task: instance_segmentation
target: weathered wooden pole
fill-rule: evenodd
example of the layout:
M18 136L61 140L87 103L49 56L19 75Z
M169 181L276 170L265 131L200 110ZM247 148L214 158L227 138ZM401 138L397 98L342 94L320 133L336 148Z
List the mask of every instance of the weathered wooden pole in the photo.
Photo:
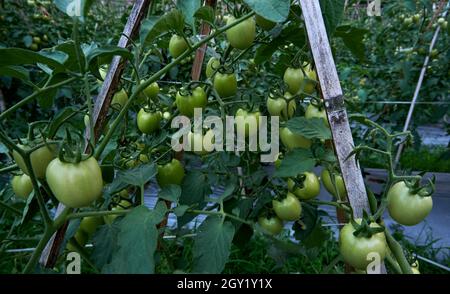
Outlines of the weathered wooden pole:
M126 62L119 56L115 56L112 61L99 94L95 102L93 115L94 131L94 138L97 140L100 136L106 122L106 118L111 102L112 97L116 91L121 76ZM131 39L136 36L139 30L141 22L150 6L151 0L136 0L121 37L118 43L118 47L126 48L131 43ZM68 223L66 223L53 235L43 251L39 262L46 267L53 267L56 262L59 253L59 249L64 238ZM59 203L55 217L59 215L65 207ZM87 131L86 138L90 137L89 131Z

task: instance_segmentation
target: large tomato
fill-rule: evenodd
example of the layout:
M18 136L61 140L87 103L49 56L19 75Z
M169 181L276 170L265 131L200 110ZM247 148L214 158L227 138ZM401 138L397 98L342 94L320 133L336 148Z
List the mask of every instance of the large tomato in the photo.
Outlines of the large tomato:
M37 178L42 179L45 177L46 169L48 165L55 157L55 145L45 145L32 152L30 156L32 168L34 173ZM24 160L20 154L14 150L13 153L13 157L15 161L19 167L24 173L28 175L30 174L27 168ZM25 150L30 150L31 147L19 144L18 147Z
M174 58L176 58L186 51L188 49L188 45L186 41L183 37L177 35L173 35L170 40L169 43L169 51L170 55Z
M342 176L340 175L335 175L335 177L334 177L337 190L333 184L329 171L327 169L323 169L321 176L322 183L323 183L327 191L334 196L337 197L338 193L336 192L339 192L339 196L343 198L347 197L347 194Z
M288 191L286 198L279 200L273 200L272 202L273 208L276 214L281 220L288 221L294 221L299 219L302 211L302 207L300 202L295 196L295 195Z
M265 232L271 235L276 235L280 233L283 229L283 222L277 217L276 216L268 218L264 216L262 216L258 218L258 222Z
M181 114L189 117L193 117L195 108L199 108L204 109L207 104L207 96L204 90L200 87L196 87L192 92L192 94L182 95L179 91L176 96L176 105Z
M237 131L238 137L244 138L245 137L249 137L256 136L260 123L260 113L259 111L249 112L241 108L239 108L236 113L235 115L237 126ZM241 118L243 119L242 123L245 123L244 128L240 127L240 122L237 118ZM257 124L253 124L253 122L255 123ZM245 131L245 133L242 132Z
M154 132L160 128L160 122L162 118L162 116L161 112L157 111L158 112L150 112L143 108L141 108L137 116L137 124L138 128L142 133L146 134L150 134Z
M214 88L220 97L223 98L232 96L236 95L237 91L237 82L236 75L233 73L223 73L217 72L214 77Z
M295 95L296 94L300 91L304 79L304 75L301 68L293 68L289 67L285 70L284 76L283 78L285 83L286 83L288 88L288 92Z
M389 190L387 195L388 205L388 210L391 217L397 222L403 225L412 226L417 224L424 220L427 215L431 212L433 204L431 196L423 197L417 194L413 194L404 181L400 181L392 186Z
M320 183L316 175L312 172L306 172L302 175L304 176L303 185L302 187L297 186L294 180L290 178L289 178L287 183L288 185L288 189L298 197L299 199L304 200L308 200L314 198L318 196L320 191Z
M33 187L31 179L28 175L24 174L20 175L18 175L13 177L11 183L12 188L15 195L23 199L27 199L30 194L33 190Z
M286 100L292 97L291 93L286 92L283 99L283 97L278 97L269 96L267 100L267 108L271 116L279 116L281 120L287 120L291 118L294 114L296 110L296 104L295 99L290 100L288 105Z
M185 173L183 165L176 159L172 159L172 161L164 165L159 165L158 168L157 180L158 184L160 187L164 187L168 186L172 184L178 185L182 185L181 184L185 176Z
M94 201L101 197L102 193L103 185L102 173L99 165L96 159L92 157L77 163L66 163L57 158L51 161L47 168L46 177L49 186L55 197L63 204L68 207L77 208L88 206Z
M305 149L310 148L312 143L311 140L307 139L302 136L298 134L294 133L286 127L280 129L280 138L283 144L284 145L290 150L296 148L303 148Z
M320 111L318 107L317 107L312 104L309 104L307 107L305 114L305 118L310 119L314 118L318 118L323 120L328 127L329 125L329 124L326 112L324 108L323 107Z
M251 17L238 24L231 28L226 31L227 40L231 45L232 47L243 50L246 49L252 45L254 41L256 33L256 27L254 18ZM230 15L226 23L228 25L229 25L235 22L236 18Z
M215 57L211 57L208 62L206 68L206 74L207 78L211 78L214 73L215 72L217 71L221 64L219 59Z
M357 237L354 235L355 229L351 223L349 223L344 226L340 232L339 241L339 248L345 262L357 269L366 270L368 265L372 262L370 254L378 253L381 261L383 261L387 253L387 246L384 232L380 232L373 235L369 238L363 237ZM371 222L370 227L379 227L379 225ZM360 223L362 219L357 219L356 222Z

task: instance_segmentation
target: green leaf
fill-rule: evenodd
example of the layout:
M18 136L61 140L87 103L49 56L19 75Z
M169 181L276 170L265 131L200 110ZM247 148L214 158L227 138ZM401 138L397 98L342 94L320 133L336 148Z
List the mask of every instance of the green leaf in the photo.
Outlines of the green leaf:
M174 214L178 217L180 217L184 215L187 210L188 208L189 210L189 206L185 205L181 205L174 208Z
M126 59L131 60L133 57L132 53L128 51L128 49L115 46L107 46L105 47L101 47L92 49L88 52L86 57L88 64L90 70L92 74L98 78L100 78L99 69L99 60L104 59L111 59L115 56L121 56Z
M155 263L154 254L157 246L158 238L158 231L156 226L161 222L164 217L166 211L165 204L159 203L153 211L144 206L140 206L135 208L123 218L120 224L119 233L117 238L118 250L112 254L111 262L104 267L102 271L104 273L139 274L147 274L154 273L155 267Z
M41 107L47 109L53 106L54 99L59 89L58 88L54 88L54 89L48 91L37 96L38 102ZM53 85L61 82L67 79L68 78L66 74L62 73L54 75L53 75L50 81L47 85ZM47 81L42 81L38 86L43 87L46 82Z
M344 1L340 0L320 0L320 4L324 20L328 35L331 36L340 22L343 16L344 8Z
M183 32L184 24L184 16L179 10L173 10L168 13L162 16L152 16L142 22L141 26L140 37L141 42L147 45L151 44L154 40L162 35L162 34L173 30L179 33Z
M83 66L85 63L85 54L81 54L80 59L81 59L79 62L75 49L75 42L71 40L63 43L61 43L54 47L53 52L54 50L66 53L68 56L67 60L64 63L65 67L69 70L76 72L80 72L80 62Z
M107 224L99 227L95 232L93 237L93 241L94 248L91 256L93 261L98 268L101 269L107 264L110 263L114 252L118 251L118 245L117 241L119 233L119 226L120 222L114 222L110 225Z
M283 159L279 168L274 172L274 177L292 177L296 176L301 173L312 170L316 162L312 153L310 150L302 149L294 149L286 154L284 159Z
M49 125L48 127L47 136L49 138L53 138L56 134L61 124L69 118L78 113L78 111L76 107L66 107L56 115Z
M144 164L130 170L122 171L122 170L117 172L117 182L122 183L128 184L140 187L144 185L153 178L154 178L157 173L157 169L154 163ZM120 184L115 184L118 185Z
M0 48L0 56L3 58L0 58L0 68L6 66L17 65L43 64L49 67L54 70L60 71L64 71L65 69L62 63L54 59L55 55L49 56L44 56L48 54L46 53L42 54L38 52L34 52L29 50L17 48ZM61 52L60 54L65 54Z
M331 131L322 119L318 118L307 119L304 117L295 117L287 122L287 127L294 133L302 136L309 139L317 138L318 139L331 139Z
M203 6L201 7L195 12L194 17L199 20L203 20L209 23L214 23L215 18L215 14L214 10L211 6L207 5L208 6Z
M23 81L29 81L30 77L29 76L29 71L23 67L19 66L7 66L3 67L0 67L0 76L7 76L19 79Z
M217 216L209 216L202 224L199 228L197 235L194 241L193 253L194 259L193 271L197 273L221 273L224 268L229 256L232 242L234 236L235 230L234 226L229 221L223 222L221 217Z
M363 61L366 59L365 52L365 47L363 41L364 37L369 31L365 29L356 28L348 25L343 25L345 26L340 26L336 28L335 35L337 37L341 37L346 47L351 51L353 55L361 61Z
M243 0L247 5L259 15L263 17L268 20L275 22L282 22L286 20L289 14L290 4L290 0Z
M177 185L169 185L169 186L162 188L162 189L159 193L158 197L161 199L166 200L171 202L175 202L177 203L180 197L181 193L181 187Z
M55 0L54 3L57 8L64 13L70 17L79 17L80 20L84 21L84 20L87 15L90 8L94 1L95 0Z
M190 24L188 25L194 26L194 15L201 5L201 1L199 0L177 0L177 7L183 14L185 18L186 23Z

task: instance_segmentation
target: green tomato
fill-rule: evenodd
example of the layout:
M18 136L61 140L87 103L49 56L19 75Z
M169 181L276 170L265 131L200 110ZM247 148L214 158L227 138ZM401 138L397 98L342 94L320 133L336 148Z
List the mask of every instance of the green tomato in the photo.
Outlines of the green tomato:
M38 44L34 43L32 43L30 47L30 49L34 51L38 51L39 47Z
M393 185L389 190L387 195L388 205L388 210L391 217L400 224L408 226L412 226L422 222L431 211L433 204L431 197L421 197L420 195L411 193L411 189L407 187L405 182L401 181Z
M290 93L286 92L284 96L285 98L287 99L285 99L281 97L277 98L272 98L269 96L267 100L267 108L271 116L279 116L281 120L287 120L291 118L295 113L296 109L296 104L295 99L289 100L289 104L285 101L293 96Z
M211 57L208 62L206 68L206 74L207 78L211 78L214 73L215 72L216 72L218 68L219 68L221 64L219 59L214 57Z
M48 164L55 158L55 145L46 145L39 148L32 152L30 156L31 164L34 173L37 178L41 179L45 178L45 175ZM25 163L24 159L18 152L14 150L13 153L13 157L15 161L19 167L25 174L30 175L30 173ZM24 150L29 150L32 149L28 146L18 144L18 147Z
M160 90L159 86L157 82L153 82L143 90L143 94L147 97L153 100L155 100L157 97L160 91Z
M308 139L291 131L286 127L280 129L280 138L283 144L287 149L291 150L295 148L302 148L307 149L311 147L312 142Z
M258 218L258 222L259 224L266 233L272 235L278 235L283 229L283 222L277 217L272 217L268 218L266 217L262 216Z
M236 120L237 127L237 130L238 136L242 138L246 138L254 136L257 134L260 122L260 112L258 111L253 112L249 112L241 108L239 108L236 113L235 116L236 119L239 117L243 118L243 121L245 128L239 128L239 122L240 121ZM253 122L257 124L255 124L251 123ZM252 128L249 127L252 126ZM245 133L242 132L244 131Z
M294 68L288 67L285 72L284 75L283 79L286 84L287 84L288 92L294 95L298 93L301 89L304 78L304 75L301 68Z
M186 41L183 37L177 35L173 35L170 40L169 43L169 52L172 57L175 58L179 57L182 54L188 49L188 45Z
M256 34L256 28L255 21L253 17L251 17L236 25L226 31L226 36L228 41L232 47L243 50L249 48L253 44ZM226 24L229 25L235 22L236 18L233 16L229 16L228 20L227 20Z
M293 179L289 178L287 183L288 185L288 189L293 193L301 200L309 200L314 198L318 196L320 191L320 183L317 176L312 172L306 172L302 174L306 177L305 178L303 182L303 187L298 187Z
M177 93L176 98L176 105L181 114L189 117L193 117L195 108L199 108L204 109L207 104L207 96L204 90L200 87L196 87L192 92L192 94L183 96L180 92Z
M33 43L40 44L42 43L40 42L42 42L40 37L33 37Z
M259 15L256 15L255 20L256 18L256 24L264 30L269 31L275 27L276 23L266 19L263 17Z
M418 23L420 19L420 14L415 14L412 18L412 19L414 23Z
M82 247L84 247L88 240L89 239L86 233L82 231L79 230L75 233L74 237L75 241ZM68 251L75 252L77 251L76 247L69 243L68 243L66 247Z
M132 207L132 203L127 200L121 200L119 203L111 208L111 211L120 211L129 209ZM116 214L113 214L109 215L105 215L103 218L104 222L109 225L111 225L117 217L119 217L120 216Z
M47 168L46 177L50 189L56 198L64 205L71 208L79 208L88 206L93 202L102 196L103 182L101 169L96 159L92 157L77 163L66 163L57 158L51 161Z
M413 23L413 19L410 17L406 18L405 18L403 22L404 24L409 26L410 25Z
M305 114L305 118L309 119L316 118L322 119L327 126L329 127L329 124L326 112L324 108L323 107L320 111L318 107L317 107L312 104L309 104L307 107Z
M286 198L280 200L273 200L272 202L273 208L276 214L281 220L288 221L294 221L299 219L302 211L302 207L300 202L295 196L295 195L288 191Z
M27 199L30 194L33 190L33 185L31 179L28 175L24 174L20 175L18 175L13 177L11 183L12 188L15 195L23 199Z
M310 95L314 93L316 87L317 81L317 75L315 70L312 70L310 65L308 65L303 68L303 69L306 75L306 79L303 82L302 88L302 92L308 94L306 95Z
M344 226L340 232L339 241L339 246L341 254L345 262L357 269L362 270L366 270L368 265L372 262L370 254L378 253L381 261L383 261L387 253L387 246L384 232L376 233L369 238L363 237L357 237L354 235L355 229L351 223L349 223ZM370 227L379 227L379 225L371 222ZM360 223L362 219L357 219L356 222Z
M95 232L97 228L103 224L103 218L101 217L97 217L91 216L89 217L84 217L81 221L79 229L80 230L85 233L86 233L88 237L91 237Z
M334 180L335 178L335 182L337 189L337 191L335 187L332 183L331 177L329 172L327 169L323 169L321 176L322 183L323 183L327 191L334 196L337 197L337 192L339 192L339 196L342 198L346 198L347 194L342 176L340 175L335 175Z
M158 112L147 112L145 108L141 108L137 116L137 124L138 128L141 132L145 134L149 134L153 133L160 128L160 122L162 118L162 116L161 112L157 111Z
M182 182L185 176L185 173L183 165L176 159L172 159L172 161L164 165L158 165L158 169L157 180L159 186L163 188L168 186L172 184L177 185L181 185Z
M128 96L125 90L123 89L122 89L114 94L111 104L112 105L116 106L120 109L122 109L124 107L128 100Z
M171 113L167 111L166 110L163 114L163 118L166 120L170 120L171 116Z
M224 98L236 95L237 91L237 82L236 75L233 73L229 73L231 74L217 72L214 77L214 88L218 94L221 98Z

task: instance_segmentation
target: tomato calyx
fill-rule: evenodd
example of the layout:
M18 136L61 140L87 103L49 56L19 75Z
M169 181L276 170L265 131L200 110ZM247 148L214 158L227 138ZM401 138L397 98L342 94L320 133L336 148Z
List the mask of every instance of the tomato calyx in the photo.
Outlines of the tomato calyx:
M297 175L296 177L290 178L294 183L292 190L295 190L296 188L303 189L305 186L304 181L305 183L306 178L306 174L302 173L304 174Z
M58 156L59 160L64 163L71 163L76 164L82 161L84 161L92 157L94 148L90 140L87 141L89 148L87 147L88 153L81 152L83 147L81 144L84 144L85 141L83 135L80 133L76 133L80 140L74 140L71 134L67 128L66 130L66 137L62 143L59 151Z
M420 172L422 173L419 173L420 178L411 180L412 181L404 181L407 188L408 188L411 195L418 195L422 197L430 197L435 191L435 176L433 175L431 179L427 179L427 183L425 185L421 185L422 176L426 173L424 172Z
M373 222L365 211L363 211L363 217L361 221L361 223L356 222L355 219L351 218L351 223L355 230L353 233L354 236L360 238L370 238L374 235L385 231L385 227L379 224L375 227L369 225Z

